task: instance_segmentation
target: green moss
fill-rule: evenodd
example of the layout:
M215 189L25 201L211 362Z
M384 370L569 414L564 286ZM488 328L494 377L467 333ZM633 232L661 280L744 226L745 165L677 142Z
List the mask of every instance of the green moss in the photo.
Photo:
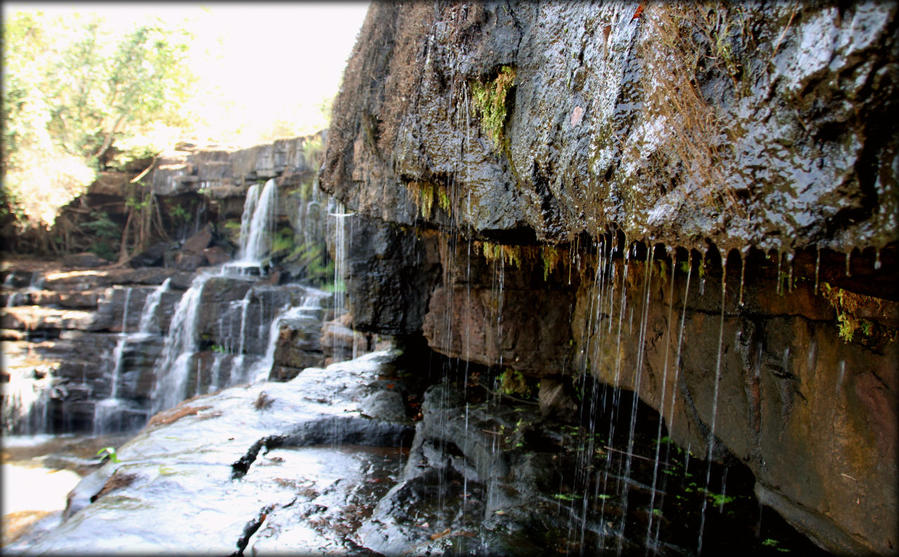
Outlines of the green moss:
M293 252L295 245L294 234L292 229L288 228L280 228L277 232L272 242L272 254L279 254L285 252Z
M510 89L515 85L516 69L504 65L495 79L484 83L478 80L471 83L472 97L476 111L480 115L482 129L493 141L497 149L501 148L503 141L503 131L507 116L508 109L507 98Z
M504 394L517 396L529 399L531 392L526 380L520 371L508 368L498 377L499 385L499 390Z
M499 260L503 262L509 262L514 268L520 268L522 259L522 249L518 246L513 246L498 244L494 244L490 242L475 242L475 248L480 248L483 255L488 262Z
M448 193L444 187L438 187L437 190L438 204L441 209L448 214L451 214L451 202Z
M559 264L561 258L557 249L553 246L542 246L543 275L544 281L547 281L551 273Z
M874 325L871 321L858 317L858 312L867 297L870 301L875 299L853 293L824 282L821 288L822 295L837 312L838 336L846 343L852 342L855 337L856 332L860 331L866 337L870 338L874 331Z

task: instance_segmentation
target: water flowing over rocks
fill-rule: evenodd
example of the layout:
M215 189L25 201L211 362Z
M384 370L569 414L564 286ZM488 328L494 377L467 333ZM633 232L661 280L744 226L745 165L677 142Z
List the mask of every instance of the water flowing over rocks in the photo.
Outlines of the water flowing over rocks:
M170 407L186 397L269 376L289 379L306 367L323 364L325 356L321 343L323 323L330 318L328 295L310 286L332 280L326 221L328 200L314 185L322 134L240 151L203 151L166 153L154 162L146 179L163 225L169 227L169 236L117 265L99 264L94 254L65 257L60 263L14 258L4 262L2 277L4 379L3 430L16 433L133 431L143 425L153 412ZM124 219L134 186L126 180L106 173L81 197L62 210L57 222L58 230L103 211L108 219Z
M117 450L118 463L110 461L87 477L70 494L64 521L54 530L39 533L37 539L23 538L4 550L28 554L71 553L90 548L92 552L184 552L191 548L223 554L246 552L347 552L346 531L354 527L393 481L403 461L401 449L410 445L412 430L400 399L398 408L385 408L381 414L365 401L389 390L382 377L389 377L393 354L383 351L324 368L309 368L289 382L234 387L211 395L198 396L155 416L144 430Z
M543 377L573 385L586 375L631 392L662 415L671 439L710 462L703 481L713 482L712 462L741 461L753 472L757 497L823 548L839 553L894 553L897 548L897 292L897 137L886 122L896 121L899 60L896 5L880 2L806 6L753 3L727 6L610 3L449 2L433 4L373 4L337 96L321 177L322 188L341 200L367 234L350 238L350 267L377 271L347 281L348 304L359 330L424 337L432 350L463 362L488 366L514 392ZM373 543L390 551L406 543L398 525ZM427 463L431 471L447 467L456 457L444 455ZM709 527L703 511L697 550ZM406 496L393 491L397 509Z

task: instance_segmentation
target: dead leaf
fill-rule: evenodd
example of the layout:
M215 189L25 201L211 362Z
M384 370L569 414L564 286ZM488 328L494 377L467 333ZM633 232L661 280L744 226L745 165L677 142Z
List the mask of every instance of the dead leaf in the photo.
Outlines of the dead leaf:
M434 541L446 536L451 532L450 528L448 528L443 531L438 533L431 534L430 538L433 542Z

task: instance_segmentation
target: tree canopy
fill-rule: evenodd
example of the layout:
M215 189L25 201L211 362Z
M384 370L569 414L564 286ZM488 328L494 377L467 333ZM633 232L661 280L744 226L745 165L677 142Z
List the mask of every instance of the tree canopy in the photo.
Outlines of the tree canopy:
M182 28L158 21L142 23L130 29L117 29L98 16L48 17L41 13L17 12L3 19L3 143L2 166L5 194L14 204L18 203L31 220L51 224L56 208L80 193L94 178L95 172L114 159L114 154L135 157L155 147L144 135L159 125L181 126L187 118L182 109L191 92L194 78L187 61L191 34Z

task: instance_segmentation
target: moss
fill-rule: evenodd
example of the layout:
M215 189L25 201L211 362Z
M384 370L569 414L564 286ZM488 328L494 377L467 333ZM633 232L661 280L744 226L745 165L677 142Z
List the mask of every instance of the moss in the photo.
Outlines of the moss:
M430 219L432 214L433 207L436 199L438 207L451 216L451 203L448 192L444 186L428 182L411 181L407 183L406 186L410 193L413 201L418 208L422 219Z
M279 254L285 252L292 252L295 246L295 242L293 230L289 228L280 228L277 232L272 242L272 254Z
M490 242L475 242L476 249L480 249L487 262L499 260L503 262L508 262L517 269L521 267L522 257L522 249L518 246L514 246L498 244L494 244Z
M508 66L502 66L496 78L485 83L478 80L471 83L472 97L476 111L480 115L482 129L493 141L496 148L500 149L503 143L503 131L507 117L508 109L507 97L510 90L514 85L517 70Z
M545 283L553 271L558 265L561 259L561 257L557 249L553 246L542 246L543 276Z
M873 304L876 309L882 310L882 304L875 298L856 294L824 282L821 286L821 293L834 309L837 315L838 335L840 339L847 343L857 340L856 333L860 331L864 338L871 338L875 332L875 325L872 321L859 317L861 307ZM888 334L889 342L895 341L895 334Z
M439 207L445 212L449 215L451 215L451 202L448 193L445 188L438 186L436 193L437 195Z
M525 398L529 398L531 394L530 389L525 378L520 371L508 368L498 377L499 385L499 390L504 394L517 396Z

